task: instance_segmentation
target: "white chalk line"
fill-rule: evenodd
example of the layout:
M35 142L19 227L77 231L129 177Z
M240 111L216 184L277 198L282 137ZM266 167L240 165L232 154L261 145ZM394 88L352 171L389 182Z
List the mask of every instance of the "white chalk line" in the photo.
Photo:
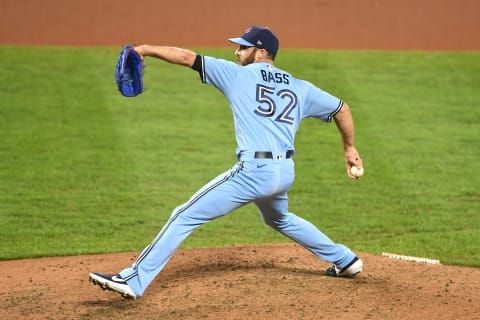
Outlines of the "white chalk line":
M390 253L382 253L382 256L388 257L394 259L416 262L421 263L425 263L437 265L441 263L440 262L439 260L421 257L417 257L411 256L401 255Z

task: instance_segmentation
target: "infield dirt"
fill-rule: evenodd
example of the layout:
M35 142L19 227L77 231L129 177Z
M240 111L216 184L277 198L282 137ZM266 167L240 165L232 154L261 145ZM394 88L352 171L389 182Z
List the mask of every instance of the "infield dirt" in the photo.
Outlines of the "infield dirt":
M480 319L480 269L402 261L358 252L365 263L364 272L354 279L340 279L323 276L323 271L329 266L296 244L270 244L219 248L179 250L140 300L124 300L117 294L100 289L88 283L88 272L116 272L132 263L137 253L129 253L4 261L0 263L0 319L286 319ZM472 0L337 1L331 0L238 2L219 0L195 1L158 1L94 0L74 1L52 0L0 0L0 44L91 46L120 46L127 43L145 43L195 47L228 47L227 37L238 36L249 23L270 26L278 35L284 48L411 50L437 50L460 51L480 50L480 1Z

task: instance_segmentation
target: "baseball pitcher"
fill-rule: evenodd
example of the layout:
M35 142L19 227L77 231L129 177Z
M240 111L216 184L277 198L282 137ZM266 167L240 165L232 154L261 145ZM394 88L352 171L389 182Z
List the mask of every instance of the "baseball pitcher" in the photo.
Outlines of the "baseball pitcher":
M327 122L334 121L341 135L346 163L346 174L353 179L359 179L349 171L354 166L362 168L362 161L354 145L354 124L349 106L343 101L306 81L298 79L273 64L279 49L279 40L269 28L253 26L246 29L241 37L228 39L239 47L235 51L236 63L195 53L189 50L174 47L141 45L133 48L142 58L151 57L190 68L199 73L202 82L213 86L220 90L228 101L233 115L237 146L236 151L238 162L230 169L216 177L204 186L187 201L174 209L168 221L150 244L141 253L133 265L115 274L90 273L90 281L106 289L118 292L125 298L140 298L149 285L165 266L181 243L198 227L249 203L254 203L266 224L303 246L319 258L333 264L326 271L326 275L350 277L362 271L363 261L344 245L335 243L311 223L289 211L287 193L294 181L295 175L293 158L295 153L294 138L302 119L312 117Z

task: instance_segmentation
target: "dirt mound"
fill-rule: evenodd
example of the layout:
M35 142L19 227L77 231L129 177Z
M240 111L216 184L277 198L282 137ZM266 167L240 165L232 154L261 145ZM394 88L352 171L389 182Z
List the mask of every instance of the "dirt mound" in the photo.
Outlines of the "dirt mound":
M359 253L365 264L364 272L352 279L332 278L324 275L324 271L329 265L319 260L305 249L295 244L278 244L271 245L179 250L168 265L147 290L141 299L125 300L116 292L104 291L88 282L88 273L92 271L116 273L134 261L134 253L49 258L0 262L0 297L1 303L0 318L5 319L245 319L457 319L480 319L480 269L418 263Z

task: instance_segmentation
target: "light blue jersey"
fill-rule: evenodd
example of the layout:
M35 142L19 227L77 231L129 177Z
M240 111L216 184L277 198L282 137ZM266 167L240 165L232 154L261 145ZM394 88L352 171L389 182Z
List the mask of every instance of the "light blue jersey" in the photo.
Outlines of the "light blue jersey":
M241 66L229 61L204 56L203 60L202 81L218 88L225 96L229 102L234 116L234 123L237 142L237 154L243 151L251 151L266 150L276 152L294 149L294 138L302 119L308 117L313 117L329 123L332 118L340 109L342 105L342 101L306 81L297 79L290 74L267 63L256 63L245 66Z

